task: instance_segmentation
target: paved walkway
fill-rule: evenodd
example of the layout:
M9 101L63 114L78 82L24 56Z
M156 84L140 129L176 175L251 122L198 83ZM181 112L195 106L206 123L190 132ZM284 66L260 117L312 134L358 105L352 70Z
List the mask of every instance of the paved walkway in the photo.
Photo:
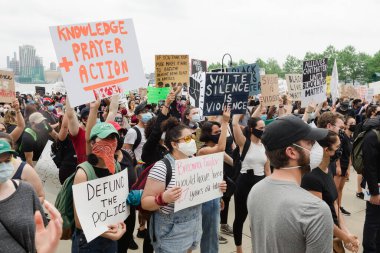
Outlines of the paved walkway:
M362 234L364 222L365 214L365 201L362 200L355 197L356 187L356 173L351 171L350 181L346 183L343 194L343 205L345 209L351 212L351 216L345 216L345 220L348 228L352 233L358 236L362 243ZM244 253L251 253L250 238L250 234L248 222L246 220L244 227L243 234L243 247ZM236 251L234 244L233 237L222 235L228 239L228 243L220 246L220 253L232 253ZM65 253L70 252L71 242L69 241L61 241L58 253ZM233 199L230 203L229 218L229 223L232 227L234 216L234 204ZM142 244L143 240L136 237L135 240L139 246L139 249L134 251L130 250L127 252L142 252ZM194 253L200 253L199 249ZM362 252L362 249L359 251Z

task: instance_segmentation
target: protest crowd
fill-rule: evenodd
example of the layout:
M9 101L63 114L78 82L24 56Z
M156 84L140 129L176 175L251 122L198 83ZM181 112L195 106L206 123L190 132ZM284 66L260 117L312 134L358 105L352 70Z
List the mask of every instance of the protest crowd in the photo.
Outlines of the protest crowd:
M134 250L146 253L183 253L198 250L202 253L223 252L223 247L229 239L235 243L237 253L243 253L243 228L246 220L250 227L252 251L256 253L300 253L361 252L380 252L380 96L375 94L368 99L336 92L337 86L326 92L326 59L304 62L304 72L298 80L300 88L279 93L277 75L258 75L257 66L251 66L248 72L239 67L208 73L202 64L192 63L193 72L189 75L189 56L156 56L156 84L126 91L113 84L111 88L99 88L99 84L86 86L81 92L89 91L93 99L63 92L24 94L22 90L17 90L12 101L0 103L0 252L55 252L61 240L71 240L71 253L90 252L121 253ZM350 215L342 200L342 194L353 167L357 173L357 186L356 197L366 201L366 213L362 241L346 225L344 217ZM48 166L48 159L52 161L57 180L53 182L59 189L51 204L47 198L51 195L46 186L52 179L41 177L40 169ZM167 82L159 80L165 75L159 68L167 65L188 68L182 72L173 67L184 82ZM111 29L107 32L124 34L123 21L119 21L117 30ZM232 199L234 204L234 218L228 219ZM123 46L115 38L116 50L123 51ZM143 246L137 244L134 237L143 238ZM95 78L90 64L88 78ZM64 81L68 89L71 81ZM298 78L288 79L290 84ZM81 54L78 46L76 54Z

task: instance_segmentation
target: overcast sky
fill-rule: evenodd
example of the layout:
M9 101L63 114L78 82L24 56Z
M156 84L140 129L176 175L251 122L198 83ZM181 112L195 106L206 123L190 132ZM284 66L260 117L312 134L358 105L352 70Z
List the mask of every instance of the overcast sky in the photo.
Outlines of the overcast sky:
M380 50L380 21L379 16L380 0L263 0L259 1L237 0L89 0L66 0L62 1L32 0L17 0L11 1L1 0L0 31L0 68L6 67L6 56L12 56L14 51L18 52L18 46L25 44L35 45L38 56L43 57L45 68L52 61L57 62L48 26L116 19L133 18L145 73L154 72L154 54L189 54L191 58L206 60L212 62L220 61L224 53L229 52L235 61L242 59L250 63L259 57L265 59L272 57L283 63L288 54L301 58L309 51L322 52L330 43L340 50L347 45L354 45L357 50L371 54Z

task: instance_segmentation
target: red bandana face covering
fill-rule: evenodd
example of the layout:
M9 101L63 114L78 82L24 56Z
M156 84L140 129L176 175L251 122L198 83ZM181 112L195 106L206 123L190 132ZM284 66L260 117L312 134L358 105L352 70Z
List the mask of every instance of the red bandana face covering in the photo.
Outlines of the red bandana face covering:
M116 150L117 144L117 140L115 139L102 139L94 144L92 149L92 153L103 160L108 169L111 174L115 174L115 168L114 157Z

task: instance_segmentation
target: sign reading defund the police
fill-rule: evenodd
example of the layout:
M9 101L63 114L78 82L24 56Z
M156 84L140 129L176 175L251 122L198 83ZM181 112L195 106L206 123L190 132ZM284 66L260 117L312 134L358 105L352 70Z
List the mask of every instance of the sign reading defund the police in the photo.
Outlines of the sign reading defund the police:
M219 186L223 179L223 159L224 153L220 152L212 155L200 156L188 159L176 160L175 164L176 182L177 186L181 187L182 191L181 197L175 202L174 208L174 212L209 201L222 196L222 192L220 191Z
M301 96L301 102L302 100L301 107L307 107L310 102L316 103L317 104L322 102L326 100L326 90L327 84L326 86L327 64L327 58L322 59L306 61L303 62L303 84Z
M251 77L251 73L206 73L206 81L204 99L203 114L204 116L215 115L221 115L223 111L224 106L227 106L231 108L231 114L243 114L246 112L248 100L249 90Z
M73 185L73 195L76 211L83 230L87 240L89 242L108 230L108 226L122 222L129 216L129 209L127 206L126 201L128 194L128 177L127 170L123 170L123 171L110 176L97 179Z

